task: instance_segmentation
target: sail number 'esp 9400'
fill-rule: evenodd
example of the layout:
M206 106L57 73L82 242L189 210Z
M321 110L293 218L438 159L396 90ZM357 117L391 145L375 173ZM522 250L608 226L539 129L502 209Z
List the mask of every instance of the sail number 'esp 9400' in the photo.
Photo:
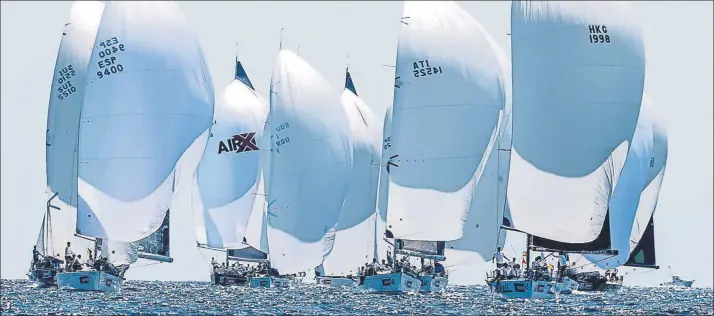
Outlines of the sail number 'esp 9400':
M608 44L611 42L610 37L607 33L608 33L606 25L588 25L590 43L597 43Z
M123 64L119 63L117 53L125 51L125 47L124 44L120 43L116 36L99 43L100 47L94 48L100 60L98 60L99 71L96 73L99 79L115 74L124 70Z
M443 72L440 66L434 67L430 65L428 60L420 60L413 63L413 77L421 77L439 74L443 73Z

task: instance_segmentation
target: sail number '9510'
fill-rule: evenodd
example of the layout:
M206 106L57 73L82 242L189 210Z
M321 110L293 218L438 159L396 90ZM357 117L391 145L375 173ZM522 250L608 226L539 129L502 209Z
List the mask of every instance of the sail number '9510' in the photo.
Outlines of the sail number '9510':
M124 70L124 66L119 62L117 53L125 51L125 48L124 44L120 43L116 36L100 42L99 47L94 48L99 58L97 62L99 69L96 73L99 79L112 74L115 74Z
M429 60L420 60L413 63L413 77L421 77L443 73L443 72L440 66L434 67L430 65Z

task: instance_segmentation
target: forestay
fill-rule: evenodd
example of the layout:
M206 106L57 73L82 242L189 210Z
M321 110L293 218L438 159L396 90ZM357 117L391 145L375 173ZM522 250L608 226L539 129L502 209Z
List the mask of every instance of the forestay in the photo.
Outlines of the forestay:
M391 143L391 155L396 166L391 168L389 179L388 209L388 225L395 238L413 240L452 241L462 237L464 224L471 204L471 197L485 166L485 162L495 142L500 111L504 108L506 95L501 67L490 40L479 23L453 2L429 2L415 1L405 3L397 55Z
M50 196L57 194L57 198L50 203L60 209L49 209L44 218L40 235L37 242L38 250L44 255L63 255L66 242L71 241L74 249L93 248L87 240L74 237L75 230L77 198L77 139L83 94L84 96L86 72L96 35L105 5L98 1L77 1L72 4L69 18L64 28L55 66L48 108L46 138L46 164L47 186Z
M380 122L367 104L362 101L358 96L349 72L347 70L344 90L341 96L341 103L347 115L353 143L353 165L350 178L349 188L343 204L337 226L333 245L330 247L331 253L323 263L324 268L327 275L356 275L358 267L376 258L375 241L375 236L377 216L376 208L378 179L379 177L381 145L379 133Z
M268 200L268 237L271 265L284 274L302 272L315 268L323 261L323 240L328 230L336 224L347 190L351 174L352 160L352 144L348 119L337 94L319 73L306 62L291 51L280 50L272 73L270 102L271 150L269 170L265 175Z
M514 228L534 236L534 243L546 248L571 251L600 251L610 248L609 226L605 225L610 201L637 124L643 89L645 69L645 49L636 14L629 4L620 2L512 2L511 31L513 79L513 143L507 196Z
M252 88L240 61L236 60L236 79L228 85L216 103L214 120L209 139L196 173L197 180L194 189L199 191L193 194L193 210L198 223L204 224L195 228L199 245L215 248L240 248L256 197L258 185L261 152L264 148L259 146L263 136L263 132L268 113L268 106Z
M145 237L161 228L174 195L174 170L180 157L198 137L209 128L213 115L213 88L198 41L190 30L182 13L176 4L171 2L109 2L102 18L89 67L81 119L79 141L79 194L81 198L78 212L77 231L82 234L118 241L132 242Z

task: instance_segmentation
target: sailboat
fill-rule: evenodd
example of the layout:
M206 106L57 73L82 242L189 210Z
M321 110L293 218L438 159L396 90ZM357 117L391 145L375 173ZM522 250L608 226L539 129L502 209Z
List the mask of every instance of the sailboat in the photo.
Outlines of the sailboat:
M505 104L505 89L500 62L492 50L491 41L479 23L453 2L433 2L409 1L405 3L397 55L390 155L390 166L387 205L387 234L394 238L394 262L398 255L432 261L419 272L402 264L406 269L395 269L394 274L402 278L403 283L377 280L382 276L364 278L366 284L378 291L403 291L409 288L410 277L418 280L412 283L421 291L443 291L449 282L439 261L445 260L444 254L445 242L460 239L463 235L463 226L472 202L473 192L483 173L486 159L492 151L498 134L498 122Z
M635 134L610 205L611 213L610 230L613 247L619 251L618 256L584 255L587 262L584 267L594 266L596 270L577 273L575 278L580 285L579 291L598 291L618 289L622 286L623 276L618 274L617 267L626 266L653 269L657 269L654 248L654 230L653 215L657 202L666 164L667 154L667 141L665 128L655 116L648 97L644 94ZM599 270L606 270L603 276Z
M341 209L347 195L352 169L353 156L352 139L348 117L340 103L340 98L323 77L304 60L291 51L281 48L274 66L271 81L270 108L269 120L271 143L270 157L263 169L267 207L267 238L269 249L270 266L280 275L298 274L313 270L324 261L326 237L337 224Z
M344 89L341 96L341 102L349 120L349 125L353 141L353 163L351 179L348 190L333 237L329 243L326 258L322 264L323 274L316 276L316 284L336 286L354 286L358 284L358 267L377 259L377 241L375 237L378 215L376 211L377 193L381 147L379 136L379 123L376 116L369 107L359 98L350 73L347 68Z
M252 261L251 259L263 259L262 252L255 258L255 253L248 253L243 241L254 203L258 187L261 153L265 150L262 146L263 134L268 114L268 107L265 101L257 94L240 61L236 56L234 79L217 99L213 123L206 148L196 171L191 199L196 229L198 247L219 250L227 253L224 267L214 263L210 280L215 284L226 285L246 285L248 280L247 267L230 267L230 258L239 261ZM242 258L244 252L247 256Z
M65 26L55 66L48 111L46 138L46 164L47 188L49 195L42 224L35 248L42 258L30 265L29 278L44 286L56 286L56 274L61 270L62 256L67 241L84 249L93 249L93 245L73 236L73 226L76 216L76 187L72 180L76 175L77 170L76 151L76 138L87 66L98 27L105 5L98 1L77 1L72 4L69 19Z
M190 180L201 153L194 148L203 149L213 115L213 95L212 84L198 42L187 26L182 13L176 4L171 2L108 2L103 13L89 63L79 122L77 153L78 161L76 197L77 203L76 236L94 241L96 249L108 249L104 240L133 244L140 258L162 262L172 262L169 251L169 209L177 191ZM104 268L110 267L97 260L92 267L79 271L58 273L57 280L59 288L116 292L121 290L124 278Z
M544 2L513 2L511 9L513 104L511 163L508 182L507 197L512 223L511 229L527 234L527 267L525 275L515 279L496 278L489 280L490 288L509 298L548 298L563 290L571 290L576 283L566 277L554 279L540 266L531 268L530 250L554 253L596 253L617 255L617 249L612 249L609 219L609 205L632 140L640 111L645 71L644 44L639 25L633 17L635 12L628 4L617 2Z

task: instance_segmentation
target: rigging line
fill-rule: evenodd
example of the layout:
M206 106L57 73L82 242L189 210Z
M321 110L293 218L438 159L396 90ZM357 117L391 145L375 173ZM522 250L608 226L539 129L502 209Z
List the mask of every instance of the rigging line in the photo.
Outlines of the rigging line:
M139 266L135 266L134 268L140 268L149 266L162 263L163 262L153 262L155 263L151 263Z
M581 268L591 264L593 264L593 265L598 262L609 259L610 258L615 257L615 255L611 255L611 256L606 257L593 262L584 264L580 266L575 267L577 270L577 268ZM581 259L585 256L583 255L582 254ZM580 260L579 258L578 260ZM576 262L577 264L577 261Z

